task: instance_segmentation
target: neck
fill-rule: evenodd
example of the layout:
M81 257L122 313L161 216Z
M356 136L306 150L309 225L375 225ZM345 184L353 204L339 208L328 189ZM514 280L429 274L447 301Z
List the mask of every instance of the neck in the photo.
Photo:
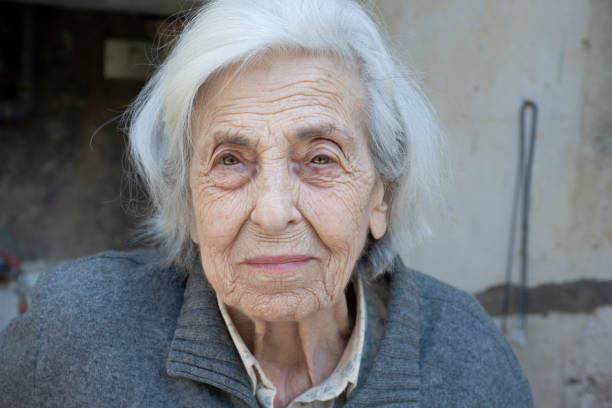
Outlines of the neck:
M346 296L341 296L340 300L328 308L319 310L303 320L294 322L272 322L250 319L235 308L228 308L233 322L243 340L258 361L266 375L272 382L276 389L275 407L285 407L296 397L308 389L319 384L331 374L341 358L351 333L353 323L350 316Z

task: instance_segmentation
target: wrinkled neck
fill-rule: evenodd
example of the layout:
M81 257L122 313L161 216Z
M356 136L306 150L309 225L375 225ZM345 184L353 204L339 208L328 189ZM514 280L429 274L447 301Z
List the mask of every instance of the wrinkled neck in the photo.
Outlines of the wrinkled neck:
M284 407L300 394L325 380L334 370L341 358L350 336L354 323L354 314L349 312L349 305L352 312L354 309L345 296L340 297L339 301L327 308L319 310L302 320L297 321L270 322L250 318L233 307L228 308L233 322L243 340L257 360L267 376L277 389L275 407L279 406ZM355 298L350 296L351 303Z

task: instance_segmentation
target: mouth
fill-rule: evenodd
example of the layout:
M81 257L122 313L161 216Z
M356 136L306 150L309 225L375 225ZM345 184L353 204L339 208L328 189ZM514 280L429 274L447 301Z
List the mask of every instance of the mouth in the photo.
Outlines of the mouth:
M305 265L315 258L311 256L299 254L300 255L285 255L265 256L261 256L249 258L245 258L242 263L250 267L273 273L284 273L291 272Z

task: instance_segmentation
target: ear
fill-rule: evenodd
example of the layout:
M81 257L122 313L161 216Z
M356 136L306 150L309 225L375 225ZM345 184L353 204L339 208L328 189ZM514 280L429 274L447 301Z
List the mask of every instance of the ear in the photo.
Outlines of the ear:
M385 234L387 227L388 206L385 200L385 192L384 185L381 180L377 180L372 196L371 207L369 217L369 227L372 238L379 239Z

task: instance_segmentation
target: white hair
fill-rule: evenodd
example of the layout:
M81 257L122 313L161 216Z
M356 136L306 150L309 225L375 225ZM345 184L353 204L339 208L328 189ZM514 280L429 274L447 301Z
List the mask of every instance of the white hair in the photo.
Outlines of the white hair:
M190 237L190 226L193 215L188 177L191 155L191 116L197 91L211 76L225 67L277 49L296 50L315 54L331 54L350 64L357 64L366 94L366 121L370 139L370 150L375 167L386 188L386 196L390 205L389 228L381 240L369 239L355 270L367 270L376 275L389 269L399 249L411 246L431 233L426 212L441 202L440 185L443 175L440 157L441 133L432 109L415 81L392 56L369 10L352 0L217 0L209 3L197 10L177 39L171 51L125 114L129 125L129 151L131 161L148 193L150 204L144 234L159 245L166 263L173 263L189 268L197 258L197 250Z

